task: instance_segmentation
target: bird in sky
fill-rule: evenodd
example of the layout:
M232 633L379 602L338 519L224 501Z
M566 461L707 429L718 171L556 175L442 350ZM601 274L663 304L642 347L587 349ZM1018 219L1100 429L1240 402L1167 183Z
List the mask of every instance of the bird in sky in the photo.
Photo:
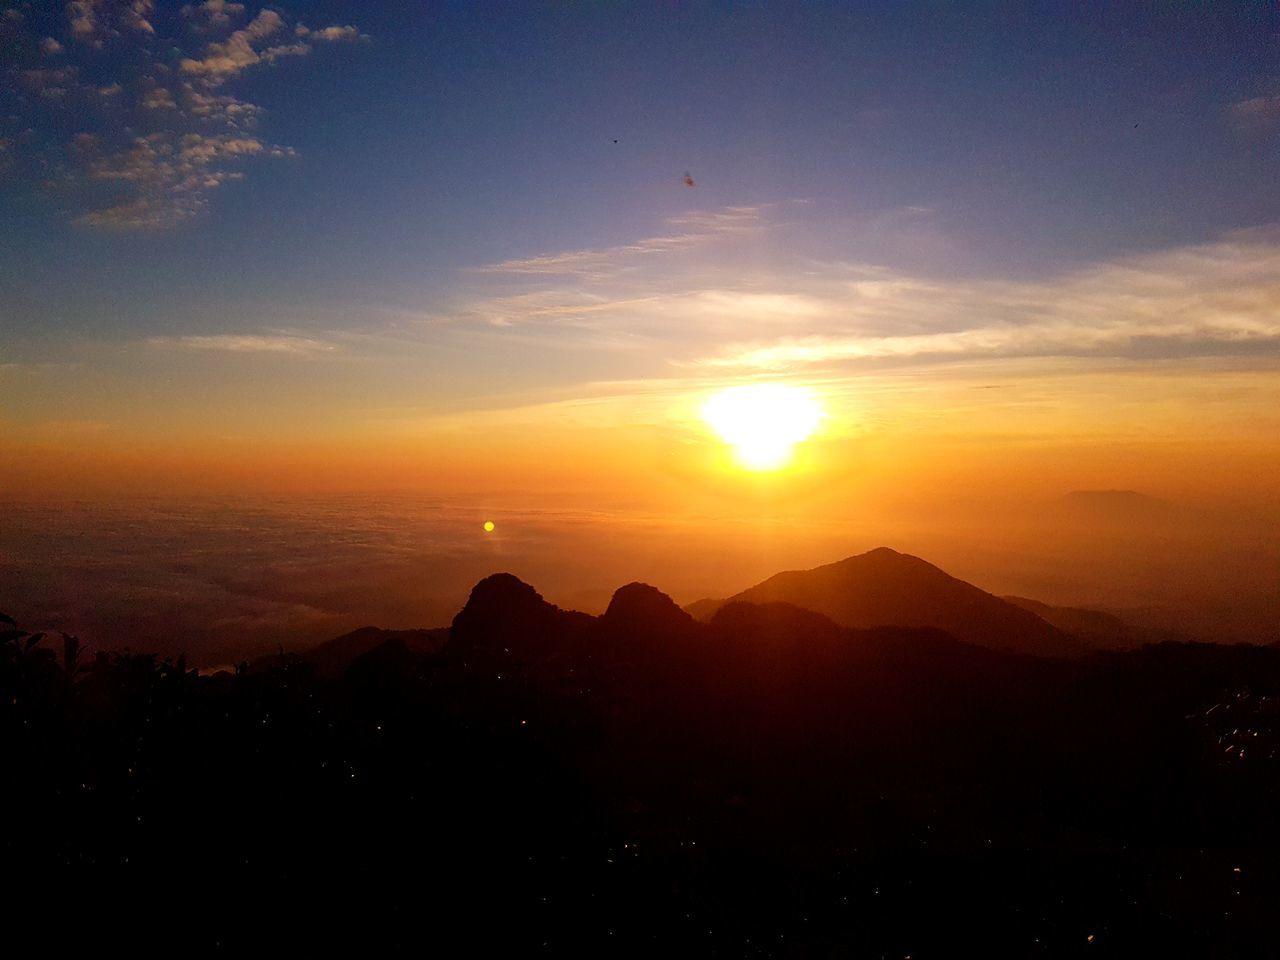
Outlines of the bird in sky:
M682 181L686 187L695 187L695 182L688 171L686 172L683 177Z

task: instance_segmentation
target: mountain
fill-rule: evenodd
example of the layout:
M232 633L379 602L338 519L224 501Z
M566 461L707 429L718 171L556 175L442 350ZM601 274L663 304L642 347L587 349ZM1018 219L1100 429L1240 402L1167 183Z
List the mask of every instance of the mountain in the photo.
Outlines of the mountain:
M954 577L919 558L883 547L811 570L782 572L725 600L702 600L688 606L687 612L707 621L724 605L740 601L759 604L781 602L822 614L841 626L862 629L881 626L928 627L939 629L961 640L988 648L1047 656L1080 655L1087 645L1031 612Z
M503 657L525 661L532 660L549 661L589 651L589 640L596 618L576 611L566 611L545 600L536 589L509 573L499 573L484 578L474 586L466 604L453 620L446 650L453 653Z
M1015 596L1004 596L1004 600L1031 612L1061 630L1089 643L1093 647L1105 649L1124 649L1136 647L1155 638L1149 636L1150 631L1141 631L1113 614L1088 608L1054 606L1033 599Z
M364 627L322 643L299 654L303 662L311 665L319 677L332 678L341 675L354 661L388 643L399 643L412 652L427 653L438 651L448 639L448 630L443 628L410 630L386 630L371 626ZM255 666L273 667L278 660L277 655L268 655L255 662Z
M1280 793L1279 648L1165 643L1065 660L986 649L929 626L852 629L792 603L732 601L700 623L646 583L618 589L600 617L560 609L513 575L478 582L440 651L409 648L438 641L443 631L354 631L312 651L351 663L332 679L281 658L248 676L204 675L146 653L100 653L72 672L57 665L52 645L0 618L0 728L8 779L0 806L12 828L0 834L5 866L31 890L95 889L92 930L220 949L315 940L389 953L412 940L480 942L490 953L628 956L760 955L759 944L786 944L789 956L950 956L957 941L980 943L990 956L1076 955L1095 938L1103 955L1270 956L1277 938L1275 797ZM789 577L864 587L877 576L931 603L943 597L995 619L990 597L915 558L880 551ZM183 905L195 898L244 923L187 923ZM218 823L216 838L178 843L194 823ZM882 584L871 598L886 606L893 592ZM325 910L321 927L295 920ZM37 914L36 936L58 920Z
M599 619L601 627L616 643L630 646L658 639L667 644L690 641L702 626L696 619L677 605L671 598L654 587L640 582L633 582L618 589L614 594L605 612Z

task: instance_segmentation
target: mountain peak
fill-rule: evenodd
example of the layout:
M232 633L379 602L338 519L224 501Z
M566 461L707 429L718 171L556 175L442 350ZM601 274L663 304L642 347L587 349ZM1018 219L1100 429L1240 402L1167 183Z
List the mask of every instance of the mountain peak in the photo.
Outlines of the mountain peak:
M529 607L546 602L536 589L512 574L503 572L490 575L476 583L471 592L466 607L483 606L496 603Z
M1047 655L1059 655L1079 652L1082 645L1035 614L954 577L921 558L885 547L879 548L812 569L780 573L722 602L698 602L698 617L709 620L720 606L738 601L760 604L781 602L819 613L843 627L863 629L884 626L937 628L965 641L986 647Z
M606 621L629 620L641 620L651 622L692 622L692 618L679 607L671 597L651 585L638 581L624 585L616 590L603 616Z
M497 573L484 578L474 586L466 604L453 620L450 635L450 644L456 646L508 648L544 634L562 611L545 600L535 588L509 573Z
M886 546L881 546L860 554L853 555L835 563L838 564L869 563L899 563L922 564L928 566L934 566L921 558L895 550Z

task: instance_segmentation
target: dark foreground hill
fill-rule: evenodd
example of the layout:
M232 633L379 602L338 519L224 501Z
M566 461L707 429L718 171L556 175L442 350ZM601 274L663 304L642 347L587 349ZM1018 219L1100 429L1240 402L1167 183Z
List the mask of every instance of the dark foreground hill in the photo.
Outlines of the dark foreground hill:
M709 619L722 605L740 600L753 603L784 602L823 614L845 627L907 626L934 627L982 647L1047 656L1079 655L1088 647L1079 639L1051 625L1034 612L973 587L919 558L882 547L838 562L803 571L791 571L778 574L723 601L703 600L689 606L689 612L701 619Z
M729 603L701 624L651 586L628 584L599 618L557 608L514 576L481 580L439 650L391 634L329 678L298 656L210 677L141 654L102 654L89 662L0 622L0 756L4 756L0 857L9 879L7 943L175 952L357 950L364 954L766 957L1268 956L1280 934L1280 824L1280 649L1177 643L1061 661L991 650L929 628L846 629L821 614L784 603Z

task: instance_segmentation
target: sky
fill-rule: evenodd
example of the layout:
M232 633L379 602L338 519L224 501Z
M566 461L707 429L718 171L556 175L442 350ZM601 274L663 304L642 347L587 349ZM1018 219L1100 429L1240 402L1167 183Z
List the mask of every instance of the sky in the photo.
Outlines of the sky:
M1280 496L1280 10L1273 4L676 4L315 2L270 4L2 0L0 7L0 427L7 452L0 493L18 500L68 494L413 491L513 502L595 502L660 511L771 510L796 503L841 520L896 506L1060 495L1075 489L1134 489L1159 497L1270 510ZM763 381L801 385L819 397L826 416L787 470L765 477L737 470L698 412L716 389Z

